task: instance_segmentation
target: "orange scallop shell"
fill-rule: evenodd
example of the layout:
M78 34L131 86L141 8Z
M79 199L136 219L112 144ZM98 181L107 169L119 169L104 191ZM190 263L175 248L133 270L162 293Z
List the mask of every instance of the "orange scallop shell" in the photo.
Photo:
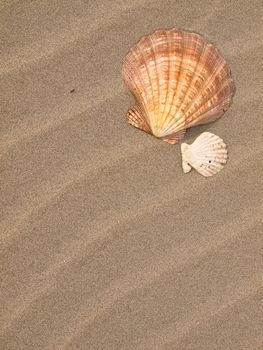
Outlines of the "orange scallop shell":
M128 115L128 122L134 126L169 143L174 144L184 137L186 129L201 124L209 123L220 117L230 106L234 92L234 86L229 67L218 51L212 44L208 43L198 34L180 30L174 29L170 30L157 30L151 35L142 37L138 43L132 47L124 59L122 70L123 78L139 104L130 108Z

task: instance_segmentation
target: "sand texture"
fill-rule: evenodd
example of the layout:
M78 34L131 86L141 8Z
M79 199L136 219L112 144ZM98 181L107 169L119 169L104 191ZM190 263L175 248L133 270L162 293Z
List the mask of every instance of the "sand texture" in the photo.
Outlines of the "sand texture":
M70 349L107 350L263 350L263 223L263 162L262 158L263 78L262 60L263 52L262 0L149 1L145 0L124 1L46 0L1 0L0 5L0 184L1 188L0 203L0 350ZM190 144L202 131L210 131L222 137L228 146L230 161L219 174L211 178L204 178L194 171L184 175L181 168L180 145L170 145L128 125L125 116L134 99L124 84L120 74L122 59L130 47L143 35L150 33L156 28L181 28L198 32L215 45L229 63L236 86L236 93L233 104L224 116L214 123L187 131L184 141Z

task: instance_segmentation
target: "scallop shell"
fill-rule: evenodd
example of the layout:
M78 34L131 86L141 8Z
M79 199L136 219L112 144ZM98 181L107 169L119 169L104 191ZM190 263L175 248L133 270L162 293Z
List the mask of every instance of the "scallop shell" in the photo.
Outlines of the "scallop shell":
M209 123L220 117L230 106L234 92L234 85L228 65L213 45L204 41L199 34L174 29L170 30L158 30L148 36L144 36L128 53L124 59L122 70L123 78L139 104L128 111L128 123L169 143L174 144L184 137L186 129L201 124Z
M196 169L199 173L206 177L211 176L216 174L223 168L226 163L227 159L227 151L226 146L222 139L214 134L209 132L205 132L198 136L191 146L185 143L181 144L182 161L182 165L184 173L188 173L192 167Z

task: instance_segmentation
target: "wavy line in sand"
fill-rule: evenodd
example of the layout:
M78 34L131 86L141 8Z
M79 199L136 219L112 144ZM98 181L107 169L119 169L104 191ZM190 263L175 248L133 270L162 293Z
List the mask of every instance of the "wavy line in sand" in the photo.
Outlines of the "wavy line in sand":
M228 223L217 230L217 236L221 237L220 232L227 231L232 233L226 238L216 241L211 238L211 244L197 249L195 245L191 246L180 247L180 250L172 249L170 253L163 256L153 263L145 267L140 271L136 271L120 281L114 283L106 290L97 295L95 302L88 301L88 305L92 305L91 310L87 311L88 316L83 316L80 324L84 323L84 326L91 322L99 315L100 315L110 307L115 304L118 299L122 298L136 289L143 289L148 285L153 283L160 278L162 274L176 269L175 273L184 267L195 264L208 256L216 253L218 249L231 244L242 237L244 233L254 227L256 221L260 222L260 217L261 209L254 209L255 215L255 220L249 216L246 222L247 226L242 231L237 234L234 229L239 223L238 217L235 222ZM58 263L49 270L42 274L39 283L43 282L43 286L39 286L37 292L33 284L30 289L33 290L27 297L23 296L23 303L18 302L13 313L9 312L9 319L5 319L1 320L1 324L5 324L1 331L2 334L7 331L24 313L28 309L32 306L33 303L51 292L48 288L55 289L56 279L56 274L70 262L76 259L75 254L70 260ZM75 323L71 325L75 329ZM45 283L48 279L48 285ZM75 248L72 250L76 253ZM75 333L72 337L76 337Z
M38 212L39 208L45 208L53 198L58 198L65 193L72 184L85 180L86 176L93 173L93 171L86 171L86 165L83 165L81 168L75 169L67 175L63 173L61 178L68 179L62 183L59 180L53 184L51 193L47 196L47 194L50 189L50 183L46 186L37 192L35 198L26 201L31 205L24 209L23 214L13 212L11 217L6 220L6 224L2 221L2 227L4 234L1 238L3 248L12 241L12 237L23 227L24 222L28 221L31 216ZM122 155L116 155L116 150L113 146L115 160L107 159L101 163L96 164L96 170L94 176L96 176L104 167L115 167L116 163L134 155L139 156L145 149L152 148L153 144L149 140L149 145L137 145L135 149L126 144L128 150ZM262 150L256 148L255 152L246 153L240 152L240 158L236 157L232 166L232 171L238 170L239 164L245 160L256 157ZM174 195L170 190L171 184L168 185L164 186L162 191L163 195L167 197L167 192L170 197ZM13 225L17 227L8 231L4 226L8 227L12 218L16 218L16 221ZM159 194L156 195L158 196L155 200L159 200ZM43 197L41 199L41 193L44 193ZM124 145L120 148L123 150ZM155 193L150 194L155 196ZM87 164L90 165L89 161Z
M91 309L88 304L82 308L87 310L86 316L80 315L78 319L82 319L76 324L72 325L73 332L67 336L63 343L62 349L66 348L83 330L88 325L92 323L97 318L102 315L105 311L111 307L121 298L130 294L135 289L143 289L156 281L163 273L171 271L175 273L180 269L180 271L183 267L195 264L208 256L216 253L221 248L226 245L231 243L240 238L240 234L234 234L233 236L214 244L210 244L208 248L199 249L197 254L193 253L194 249L190 249L193 247L185 247L186 252L183 256L179 258L179 263L175 263L175 257L178 258L178 252L173 252L168 256L164 256L156 262L151 264L151 266L147 267L128 276L120 282L118 281L111 286L105 291L97 296L97 300L93 304ZM259 282L259 277L257 274L257 285L263 287L262 278ZM247 284L250 285L251 281Z
M60 272L63 267L86 254L90 244L94 243L100 236L93 238L93 240L84 246L83 243L70 244L67 255L64 252L64 256L70 256L70 259L63 261L61 255L58 255L56 264L53 263L49 269L42 274L40 279L44 285L36 294L36 292L30 293L22 308L20 301L18 301L18 307L19 313L17 310L9 321L4 319L2 323L7 325L8 329L12 323L36 300L46 294L50 285L46 286L46 279L54 278L54 284L55 282L56 274ZM172 252L170 255L160 258L156 265L156 267L152 269L152 265L148 269L148 267L142 272L135 274L134 278L140 279L143 287L149 273L155 280L157 276L173 266L178 266L175 262L175 255L178 259L178 252ZM260 220L262 210L261 206L253 210L254 215L252 221L252 216L245 211L237 216L230 224L228 223L220 228L219 231L221 230L231 232L235 232L235 227L241 223L239 217L243 218L244 222L247 226L242 232L249 229L255 222L255 220ZM183 255L179 266L187 264L188 261L191 256L195 259L205 256L211 254L211 249L205 250L199 254L195 255L192 248L187 246L182 251L190 250L186 257ZM213 242L212 250L229 243L229 240L237 239L241 236L235 234L219 242ZM133 289L134 279L130 274L124 284L128 285L131 292ZM140 216L142 217L151 212L153 208L147 208L145 212L139 212L140 215L136 214L136 217ZM120 287L118 282L110 289L117 291L123 289L122 283ZM103 304L107 303L104 296L105 292L103 292L99 299ZM106 229L107 237L110 229L114 231L115 226L120 224L118 223L110 227ZM134 220L128 216L125 220L122 220L122 225L126 222L131 222ZM160 271L160 265L161 267L161 271L158 275L156 271ZM158 206L153 209L158 211ZM34 286L32 285L31 289L35 290ZM199 190L202 191L202 185ZM153 275L151 271L155 271ZM217 234L220 238L220 233ZM34 284L36 281L34 277Z
M134 344L134 349L141 350L161 349L163 345L167 345L170 343L174 346L179 346L183 339L187 336L195 329L206 327L208 322L215 318L219 318L230 312L235 307L237 303L244 302L249 297L262 293L263 289L263 282L260 274L255 274L241 281L243 282L237 285L234 283L228 287L226 293L219 298L225 300L224 304L218 301L212 296L203 304L201 309L194 313L187 316L177 324L170 325L156 335L153 334L141 340L141 344L137 343L137 345Z
M78 117L85 113L86 114L89 110L113 100L115 100L124 89L115 89L113 93L107 94L106 92L111 91L109 88L105 90L105 93L98 94L98 97L90 102L88 102L86 96L76 99L68 104L64 103L63 106L59 105L50 114L49 118L41 122L36 114L35 114L29 122L27 119L25 125L20 125L19 128L13 130L9 133L1 136L0 145L1 157L3 157L11 148L24 141L31 140L40 135L46 134L48 131L55 130L59 127L66 123L74 118ZM74 112L76 108L80 110L76 115Z
M124 17L127 13L126 23L129 18L132 23L134 20L134 16L129 16L130 11L138 8L138 12L141 12L141 2L138 0L138 4L136 1L125 5L127 7L124 11L118 4L115 9L111 8L111 11L104 14L101 21L96 20L96 23L90 24L90 14L88 22L86 18L84 18L72 21L70 28L68 22L66 30L63 36L64 31L61 31L54 36L53 37L53 41L49 34L45 40L45 45L42 41L40 46L35 46L31 44L32 46L21 49L19 55L17 52L3 64L4 68L1 73L0 69L0 75L18 70L25 66L38 63L43 58L50 58L62 51L66 50L68 48L87 40L87 35L99 29L103 25L105 28L112 25L111 23L113 19L120 21L120 12ZM218 11L221 7L220 1L214 1L210 9L205 16L202 17L202 23L199 17L195 18L192 23L191 30L193 30L197 26L200 31L207 26L209 20L211 20L214 16L218 16ZM231 49L231 54L237 39L234 39L233 43L229 41L229 46ZM258 40L248 41L253 45L254 42L258 43L261 37L259 36ZM250 47L246 46L245 50L249 51L255 48L254 46ZM144 4L150 3L150 0L144 0ZM251 38L251 33L247 30L248 37ZM36 58L36 52L40 53ZM81 36L80 33L86 33ZM243 43L244 38L242 40Z
M135 149L126 144L127 152L123 156L122 152L118 155L114 146L112 150L114 154L114 162L110 157L101 161L94 165L92 169L87 171L87 164L89 169L90 169L90 161L78 168L73 170L65 176L64 172L51 186L49 183L37 192L35 197L28 200L27 198L28 207L23 206L23 214L19 213L13 212L12 216L6 219L6 223L1 222L4 234L1 237L1 245L3 249L12 241L12 237L22 228L21 225L24 225L26 221L28 221L31 216L35 214L41 209L45 208L53 199L59 199L59 197L66 193L66 192L72 184L84 181L87 176L91 176L91 179L97 176L97 175L103 168L114 167L116 163L120 162L128 156L131 157L135 153L139 154L145 151L145 145L137 145ZM4 228L9 226L10 221L13 217L17 220L13 225L15 228L8 231ZM66 177L67 181L60 181ZM124 150L124 144L120 149ZM152 147L151 143L148 148ZM111 152L109 148L107 152ZM41 196L42 192L45 194Z
M140 0L136 0L126 4L126 8L125 10L114 1L111 11L105 12L100 21L99 22L97 17L95 23L91 23L90 18L90 14L88 14L88 18L76 19L71 23L67 23L66 30L58 32L52 37L49 35L43 40L38 44L31 43L31 46L22 49L6 59L2 57L3 67L0 71L0 75L12 72L20 69L28 65L36 64L44 57L51 57L61 51L70 46L70 48L82 41L87 40L87 36L96 31L102 27L111 26L111 22L113 19L120 20L120 13L128 15L131 10L138 7L138 12L141 11L141 4ZM151 0L143 0L147 3ZM80 33L84 33L81 36Z

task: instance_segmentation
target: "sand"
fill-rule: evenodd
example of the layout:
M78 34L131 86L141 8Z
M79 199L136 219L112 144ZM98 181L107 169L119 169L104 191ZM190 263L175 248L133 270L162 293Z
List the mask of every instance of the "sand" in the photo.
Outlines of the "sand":
M0 349L58 349L229 350L263 350L262 315L263 311L262 216L263 211L262 124L262 99L263 9L261 0L244 1L156 1L138 0L132 1L8 0L0 3L1 42L0 65L1 114L0 124L1 237ZM216 45L229 63L237 89L233 104L224 116L215 123L189 130L184 141L191 143L203 130L211 131L224 139L228 146L230 159L224 170L214 178L204 178L194 171L186 175L181 170L180 146L167 144L128 125L124 116L134 100L120 76L121 62L128 49L142 36L156 29L178 27L197 32Z

